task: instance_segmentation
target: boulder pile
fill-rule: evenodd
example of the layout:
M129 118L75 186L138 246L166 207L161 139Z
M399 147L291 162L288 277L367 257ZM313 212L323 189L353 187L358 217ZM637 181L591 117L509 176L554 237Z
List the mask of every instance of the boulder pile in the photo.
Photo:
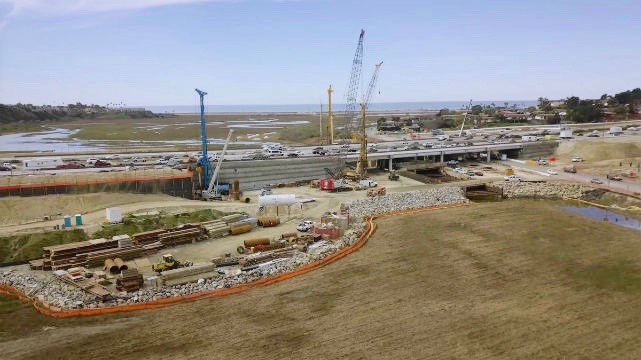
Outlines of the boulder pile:
M495 183L494 186L502 187L504 196L511 198L521 198L525 197L530 198L558 199L565 198L571 198L576 199L590 197L595 192L599 192L600 190L585 185L554 182L512 182L510 183Z

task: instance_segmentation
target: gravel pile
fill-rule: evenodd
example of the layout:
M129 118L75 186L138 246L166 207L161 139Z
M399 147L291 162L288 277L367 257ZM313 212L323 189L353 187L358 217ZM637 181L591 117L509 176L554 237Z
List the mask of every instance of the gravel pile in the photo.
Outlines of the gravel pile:
M408 192L390 193L383 196L371 197L354 201L348 204L351 218L362 218L366 216L398 211L414 209L440 205L445 205L457 203L468 202L462 189L458 187L441 187L432 189Z
M504 195L509 198L513 198L528 197L552 199L565 198L573 198L575 199L588 197L597 190L591 187L583 185L562 183L543 182L539 183L521 182L514 183L496 183L495 186L502 187Z
M21 291L29 297L34 297L44 303L65 309L82 308L94 308L151 301L159 299L185 295L201 291L225 288L292 271L307 264L317 261L354 243L364 231L365 227L364 217L369 215L448 204L467 202L462 190L457 187L444 187L429 190L400 193L391 193L386 195L354 201L349 204L352 222L351 226L340 239L333 241L322 241L311 246L307 253L297 253L291 258L280 259L261 265L253 270L231 275L224 275L210 279L202 279L196 282L173 286L165 286L158 288L147 288L129 293L123 292L116 294L111 301L103 302L73 286L63 283L50 274L46 278L29 275L28 266L14 268L10 271L0 272L0 283L9 285Z

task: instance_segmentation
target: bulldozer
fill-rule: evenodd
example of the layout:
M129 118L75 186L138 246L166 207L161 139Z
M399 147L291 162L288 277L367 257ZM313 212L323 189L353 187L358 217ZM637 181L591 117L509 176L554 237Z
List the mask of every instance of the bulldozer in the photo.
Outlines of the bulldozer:
M392 181L398 181L399 179L399 175L398 175L396 170L391 170L388 175L388 179Z
M187 267L192 265L192 262L187 260L183 262L174 258L172 254L164 254L162 257L162 261L158 263L152 264L152 270L155 272L160 273L163 271L177 269L183 267Z

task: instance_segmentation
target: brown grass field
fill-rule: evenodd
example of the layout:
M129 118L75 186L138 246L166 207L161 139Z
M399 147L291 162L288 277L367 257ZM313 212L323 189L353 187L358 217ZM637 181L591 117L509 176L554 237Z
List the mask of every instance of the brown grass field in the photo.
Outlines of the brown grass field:
M628 229L562 212L554 202L522 200L475 204L471 206L381 219L376 234L360 251L316 271L280 283L223 298L202 300L161 309L96 317L56 320L37 314L27 305L3 297L0 303L0 340L3 358L182 359L223 358L246 359L535 359L639 359L641 338L640 234Z

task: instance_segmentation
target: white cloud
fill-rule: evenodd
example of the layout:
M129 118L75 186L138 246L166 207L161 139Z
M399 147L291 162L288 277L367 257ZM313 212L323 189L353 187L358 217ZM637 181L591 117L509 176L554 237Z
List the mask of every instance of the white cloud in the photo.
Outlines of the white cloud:
M0 0L0 4L8 4L10 8L9 17L32 13L49 16L71 15L76 14L99 13L105 12L134 10L171 5L182 5L196 3L212 2L217 0L96 0Z

